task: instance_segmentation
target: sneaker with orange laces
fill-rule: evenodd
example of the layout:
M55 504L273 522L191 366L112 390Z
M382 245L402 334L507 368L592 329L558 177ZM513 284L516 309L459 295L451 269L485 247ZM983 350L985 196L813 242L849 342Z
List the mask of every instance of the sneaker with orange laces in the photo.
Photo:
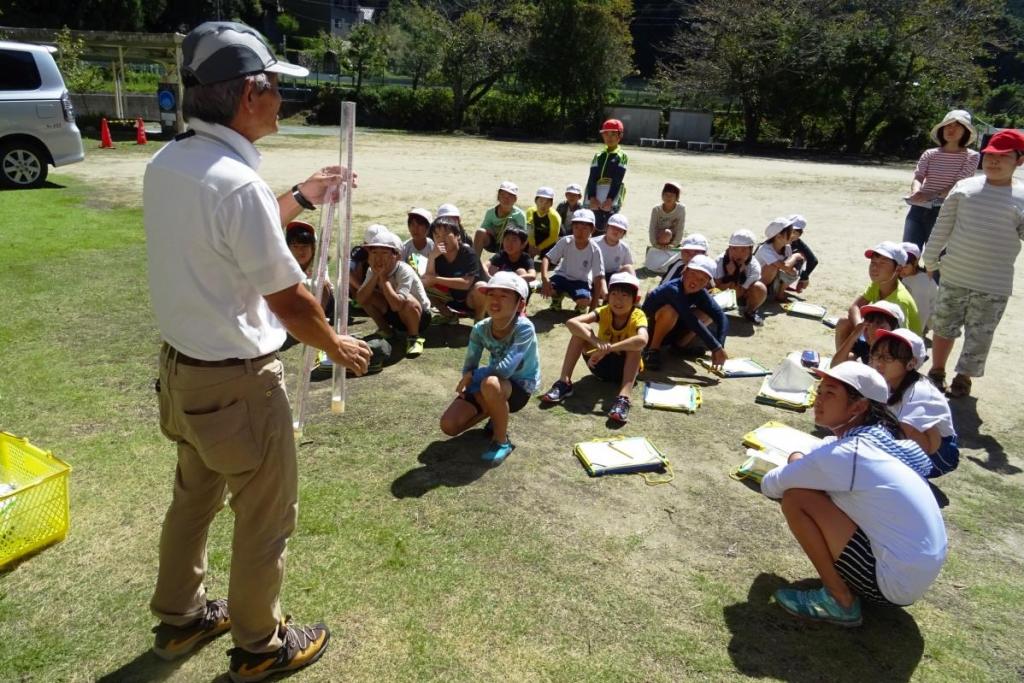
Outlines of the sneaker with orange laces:
M153 652L163 660L170 661L188 654L202 644L230 630L231 624L226 598L206 602L205 613L191 623L183 626L175 626L165 623L161 623L153 629L155 636Z
M235 683L255 683L276 674L296 670L316 662L325 651L331 634L325 624L320 623L310 626L296 626L290 622L291 617L287 617L279 626L279 634L283 641L282 646L276 650L263 653L253 653L237 647L228 651L230 656L229 679Z

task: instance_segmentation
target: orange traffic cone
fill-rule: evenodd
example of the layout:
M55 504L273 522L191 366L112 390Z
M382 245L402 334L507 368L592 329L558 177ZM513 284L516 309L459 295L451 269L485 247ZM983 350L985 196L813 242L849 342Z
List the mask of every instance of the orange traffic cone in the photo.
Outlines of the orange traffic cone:
M100 147L101 149L114 148L114 145L112 141L108 122L106 118L102 118L100 128L101 140Z
M143 145L147 144L147 139L144 124L143 118L140 116L138 116L136 122L137 141L137 145Z

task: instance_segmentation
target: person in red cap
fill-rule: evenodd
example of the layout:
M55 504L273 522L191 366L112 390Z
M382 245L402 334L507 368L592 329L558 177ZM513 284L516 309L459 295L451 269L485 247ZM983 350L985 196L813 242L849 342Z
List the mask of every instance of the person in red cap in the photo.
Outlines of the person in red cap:
M599 130L606 148L595 155L592 161L585 192L587 206L594 212L596 221L594 236L600 235L604 233L608 218L619 211L626 195L626 188L623 180L627 169L628 157L619 147L624 133L624 124L619 119L607 119Z
M921 259L930 274L941 270L941 279L931 322L934 331L932 367L927 376L941 389L945 390L946 366L955 339L964 333L963 348L956 366L956 375L949 387L949 397L960 398L970 394L973 377L982 377L995 331L1012 292L1014 264L1024 238L1024 183L1014 179L1014 171L1024 163L1024 134L1016 130L1003 130L994 135L982 152L982 175L960 181L952 189L944 202Z

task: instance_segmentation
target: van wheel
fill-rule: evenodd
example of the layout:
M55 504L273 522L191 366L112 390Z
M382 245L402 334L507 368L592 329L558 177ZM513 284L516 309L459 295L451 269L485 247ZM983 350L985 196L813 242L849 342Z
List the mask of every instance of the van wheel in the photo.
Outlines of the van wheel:
M13 141L0 144L0 184L9 188L36 188L42 186L46 179L48 172L48 166L45 155L38 146L30 142Z

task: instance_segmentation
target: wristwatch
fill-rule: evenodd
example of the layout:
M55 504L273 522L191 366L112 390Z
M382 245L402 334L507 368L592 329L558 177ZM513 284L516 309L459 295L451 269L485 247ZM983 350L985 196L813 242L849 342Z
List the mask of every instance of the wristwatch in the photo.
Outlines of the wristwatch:
M295 184L291 190L291 193L294 199L299 206L306 210L315 210L315 205L306 198L300 191L300 184Z

